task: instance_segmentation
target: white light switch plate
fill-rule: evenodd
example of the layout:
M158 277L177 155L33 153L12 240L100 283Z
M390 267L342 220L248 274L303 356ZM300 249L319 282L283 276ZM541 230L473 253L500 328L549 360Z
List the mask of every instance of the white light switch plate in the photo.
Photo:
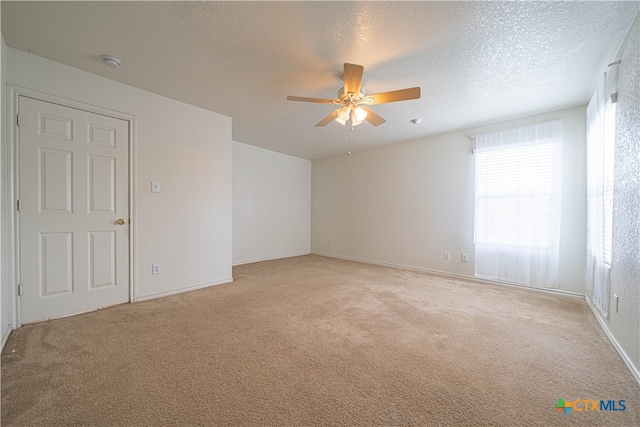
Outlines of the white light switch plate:
M155 193L160 193L160 183L158 182L152 182L151 185L151 191Z

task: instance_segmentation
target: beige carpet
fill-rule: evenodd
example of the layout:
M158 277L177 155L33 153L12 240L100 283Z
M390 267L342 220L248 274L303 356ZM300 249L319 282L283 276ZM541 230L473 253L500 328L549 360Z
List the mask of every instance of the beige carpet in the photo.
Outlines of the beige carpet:
M313 256L306 256L234 267L234 283L155 300L32 325L13 332L2 354L2 425L270 425L303 426L565 425L640 426L640 389L582 299L469 282L415 272ZM569 412L566 416L554 408L559 399L626 400L625 412Z

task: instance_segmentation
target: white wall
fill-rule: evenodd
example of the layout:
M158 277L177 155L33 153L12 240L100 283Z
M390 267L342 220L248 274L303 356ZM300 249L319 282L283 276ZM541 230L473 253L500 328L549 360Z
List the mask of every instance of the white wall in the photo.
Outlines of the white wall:
M306 254L310 252L311 161L289 156L233 141L232 145L233 219L233 265L271 259Z
M128 86L79 70L7 47L7 83L32 90L136 116L135 189L135 215L133 219L135 230L135 286L137 299L144 299L213 284L231 281L231 119L227 117ZM162 263L162 275L151 275L151 263ZM151 181L160 181L162 190L159 194L150 192Z
M474 277L473 219L474 213L474 162L470 135L564 117L563 178L563 208L560 259L560 290L584 293L584 276L586 213L585 202L585 106L572 108L454 132L396 145L388 146L330 159L314 161L312 167L312 253L411 267ZM441 256L444 250L452 252L452 261L444 261ZM462 252L469 253L469 263L460 262Z
M615 155L612 262L610 274L610 284L611 288L609 312L609 319L604 320L609 330L635 366L636 374L640 380L640 184L640 14L638 14L616 57L610 60L621 59L619 70L619 86L617 109ZM615 306L613 294L618 295L618 311Z

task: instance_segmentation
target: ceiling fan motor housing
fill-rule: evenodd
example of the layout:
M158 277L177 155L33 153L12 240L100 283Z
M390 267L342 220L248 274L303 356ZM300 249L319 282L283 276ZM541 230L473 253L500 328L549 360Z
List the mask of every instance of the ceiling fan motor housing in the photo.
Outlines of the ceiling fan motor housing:
M349 93L345 93L344 87L341 87L338 91L338 98L345 104L353 103L354 104L358 104L364 98L365 94L365 90L361 87L358 94L352 93L351 92L352 96L349 96Z

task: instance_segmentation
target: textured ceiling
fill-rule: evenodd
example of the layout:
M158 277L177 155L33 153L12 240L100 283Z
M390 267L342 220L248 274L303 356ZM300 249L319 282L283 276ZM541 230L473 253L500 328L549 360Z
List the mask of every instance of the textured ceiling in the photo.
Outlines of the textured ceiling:
M365 71L363 85L369 94L415 86L422 87L422 99L371 107L388 121L376 128L366 123L355 128L352 138L353 150L362 150L480 124L585 103L593 90L595 79L615 53L640 7L638 2L210 2L192 1L162 2L2 2L2 30L6 45L228 116L233 118L233 140L309 159L345 154L349 129L334 122L320 129L313 126L334 109L331 105L287 102L286 95L336 98L344 61L364 65ZM104 54L114 55L124 63L120 69L105 68L99 57ZM409 123L414 117L423 119L419 126Z

